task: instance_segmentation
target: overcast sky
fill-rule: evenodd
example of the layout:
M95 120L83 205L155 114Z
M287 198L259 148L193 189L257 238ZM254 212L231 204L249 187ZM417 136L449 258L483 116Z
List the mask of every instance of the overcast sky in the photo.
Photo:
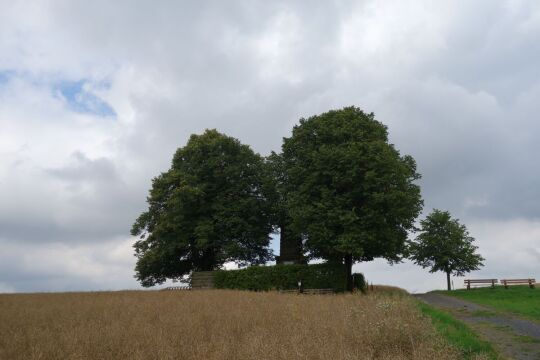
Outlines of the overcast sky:
M153 177L169 167L174 151L185 144L189 135L212 127L241 140L263 155L278 149L298 119L351 104L376 114L376 118L388 126L391 140L403 154L410 154L417 160L425 206L422 218L434 208L447 210L466 224L485 258L485 267L470 277L540 277L540 167L538 161L540 126L540 4L536 1L250 1L0 1L0 292L86 290L139 288L134 275L133 238L128 234L132 223L146 207L145 199ZM398 285L414 292L445 287L445 274L432 274L412 264L389 266L383 260L355 265L371 282ZM455 286L462 286L462 279L455 279Z

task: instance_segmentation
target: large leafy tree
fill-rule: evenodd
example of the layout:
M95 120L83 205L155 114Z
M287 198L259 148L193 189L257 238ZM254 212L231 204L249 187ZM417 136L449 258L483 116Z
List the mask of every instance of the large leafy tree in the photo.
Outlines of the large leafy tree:
M477 270L483 265L482 261L484 260L480 255L476 253L477 247L473 245L474 238L470 236L468 231L465 225L460 224L457 219L453 219L448 211L441 211L436 209L421 222L420 234L410 244L410 256L413 261L424 268L430 267L430 272L442 271L446 273L447 279L447 289L451 290L450 275L461 276L471 271Z
M284 139L282 154L287 175L288 189L287 204L293 227L304 235L306 248L312 258L320 258L344 263L347 270L347 288L352 290L352 264L357 261L369 261L379 257L398 262L406 249L407 235L422 207L419 187L413 182L419 178L414 159L409 156L402 156L388 140L387 128L371 115L355 107L348 107L300 120L299 125L295 126L291 137Z
M207 130L204 134L191 136L186 146L177 150L169 170L154 178L148 199L149 209L142 213L133 225L131 233L141 238L134 244L136 258L136 277L145 287L163 283L166 279L178 279L194 270L213 270L228 261L253 264L265 263L272 256L268 249L272 210L265 192L268 182L263 158L237 140L213 130Z

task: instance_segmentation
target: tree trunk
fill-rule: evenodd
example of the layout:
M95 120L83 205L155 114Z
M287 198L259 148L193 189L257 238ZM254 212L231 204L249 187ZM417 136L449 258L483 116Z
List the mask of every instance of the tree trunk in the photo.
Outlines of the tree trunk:
M452 290L451 287L450 272L451 271L447 271L446 273L447 277L447 290L450 291Z
M353 291L353 282L352 271L353 259L351 254L347 254L344 258L346 270L346 291L351 292Z

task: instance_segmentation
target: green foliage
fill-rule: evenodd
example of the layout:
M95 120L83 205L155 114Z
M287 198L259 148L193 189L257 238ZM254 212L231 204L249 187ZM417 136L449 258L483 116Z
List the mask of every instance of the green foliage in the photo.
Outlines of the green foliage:
M406 248L405 243L408 232L422 208L420 188L413 182L420 178L413 157L402 156L388 140L387 128L374 118L374 114L367 114L354 106L299 120L300 124L294 127L292 137L283 139L282 154L287 180L287 205L294 229L305 235L305 246L311 257L337 261L345 261L349 271L354 261L368 261L380 257L393 261L399 261Z
M320 264L305 265L301 264L266 266L253 266L239 270L221 270L216 272L214 279L215 288L220 288L261 291L276 290L285 290L298 289L298 281L301 280L304 288L313 288L317 289L326 288L342 292L345 288L345 269L339 264L333 264L326 263Z
M450 315L444 312L438 310L424 303L420 302L418 304L423 314L430 317L433 325L442 336L452 345L461 351L462 359L476 359L478 355L483 355L490 359L499 359L498 355L490 343L482 340L463 323L455 319Z
M272 258L268 248L272 214L272 208L268 199L268 192L271 187L263 159L246 145L241 144L238 140L224 135L214 130L207 130L204 134L191 136L186 146L178 149L173 158L171 169L154 178L148 199L149 209L140 215L133 226L131 233L141 237L134 245L137 258L136 277L146 287L164 282L168 278L179 278L193 270L213 270L225 262L234 260L246 264L261 264Z
M538 321L540 321L540 307L537 305L540 304L540 288L531 289L526 285L524 286L510 286L507 290L502 286L496 286L495 289L487 288L480 288L469 290L458 290L450 292L446 292L445 295L451 295L472 302L488 306L499 311L508 312Z
M284 171L284 165L282 157L274 152L265 159L267 175L266 178L269 182L268 186L274 191L269 191L269 195L272 201L275 218L275 223L278 224L283 221L283 219L287 217L286 199L287 193L286 185L287 181L286 175Z
M457 219L452 219L448 211L441 211L436 209L421 222L420 234L417 236L416 241L411 242L409 246L410 256L413 261L424 268L429 267L431 272L444 271L448 276L448 283L450 274L461 276L470 271L477 270L482 266L483 257L475 253L477 247L473 245L474 238L470 236L465 226L459 223ZM449 283L448 287L450 291Z

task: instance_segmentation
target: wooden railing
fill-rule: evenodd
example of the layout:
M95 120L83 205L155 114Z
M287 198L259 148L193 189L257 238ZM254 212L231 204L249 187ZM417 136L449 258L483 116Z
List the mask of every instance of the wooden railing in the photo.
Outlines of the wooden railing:
M278 292L283 293L306 294L315 295L329 294L333 294L335 293L334 289L305 289L301 290L297 289L292 289L294 290L281 290Z
M161 290L191 290L191 287L189 285L186 285L182 286L173 286L167 287Z

